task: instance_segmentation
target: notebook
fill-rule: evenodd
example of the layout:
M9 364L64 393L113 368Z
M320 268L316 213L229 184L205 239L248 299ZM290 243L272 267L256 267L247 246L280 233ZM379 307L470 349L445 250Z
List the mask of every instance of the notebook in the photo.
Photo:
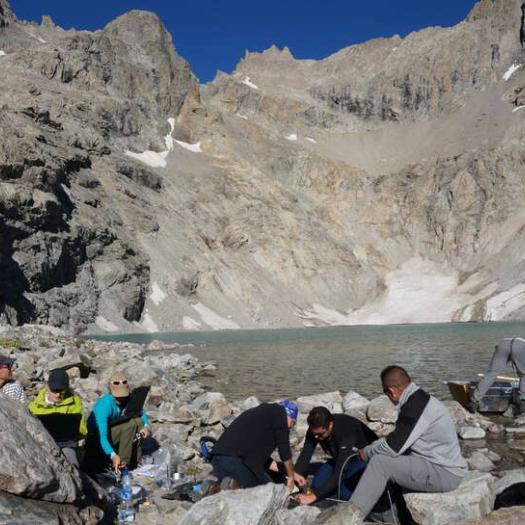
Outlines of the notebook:
M119 424L141 416L147 396L151 387L147 386L142 386L134 389L131 393L128 401L121 414L118 418L114 419L109 422L110 427L112 427Z

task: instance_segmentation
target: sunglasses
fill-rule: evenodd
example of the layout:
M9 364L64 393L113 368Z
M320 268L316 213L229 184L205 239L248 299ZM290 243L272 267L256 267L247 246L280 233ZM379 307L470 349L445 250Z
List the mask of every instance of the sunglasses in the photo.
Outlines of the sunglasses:
M121 385L127 385L128 383L128 381L126 380L120 380L122 381L117 380L116 381L112 381L111 384L116 386Z
M62 389L54 390L56 389L50 389L50 391L51 393L64 395L66 392L66 390Z
M6 364L1 364L0 367L0 369L10 369L8 370L12 369L12 365Z

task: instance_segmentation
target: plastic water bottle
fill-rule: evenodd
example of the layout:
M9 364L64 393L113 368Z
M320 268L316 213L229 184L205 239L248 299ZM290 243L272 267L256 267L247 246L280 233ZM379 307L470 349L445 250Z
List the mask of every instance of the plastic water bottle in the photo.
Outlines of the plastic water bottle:
M122 469L121 484L121 502L118 509L118 523L133 523L135 516L133 504L132 486L131 481L131 476L127 468Z

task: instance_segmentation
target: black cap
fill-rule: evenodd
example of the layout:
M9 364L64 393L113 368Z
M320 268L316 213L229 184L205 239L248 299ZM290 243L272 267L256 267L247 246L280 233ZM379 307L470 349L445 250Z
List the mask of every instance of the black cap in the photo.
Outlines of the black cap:
M12 366L14 362L14 359L3 355L0 355L0 366Z
M64 369L55 369L50 372L48 380L48 386L51 391L63 391L69 389L69 377L67 373Z

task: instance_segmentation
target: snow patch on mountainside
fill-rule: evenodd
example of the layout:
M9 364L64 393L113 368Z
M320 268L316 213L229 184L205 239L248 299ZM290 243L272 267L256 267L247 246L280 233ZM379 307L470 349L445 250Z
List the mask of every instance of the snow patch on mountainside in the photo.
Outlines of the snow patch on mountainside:
M174 144L174 140L171 133L174 131L175 119L171 118L167 118L170 125L170 131L164 138L165 150L160 152L149 150L140 153L132 152L128 150L124 151L126 155L136 159L151 167L158 168L165 168L167 164L166 159L169 153L173 150Z
M177 144L185 149L186 149L195 153L201 153L202 151L201 147L200 142L193 144L192 144L177 140L174 140Z
M213 329L215 330L232 329L239 329L240 327L237 323L221 316L217 313L203 304L201 303L197 303L191 306L200 316L203 322Z
M182 320L182 325L184 329L189 330L197 330L203 325L189 316L184 316Z
M151 292L150 298L154 304L158 306L167 296L167 295L160 287L157 282L153 282L152 287L152 294Z
M413 257L385 276L385 283L387 288L384 294L362 308L352 311L338 311L319 304L314 304L308 309L298 312L298 316L305 321L317 320L330 325L352 325L449 322L462 307L493 293L493 288L487 287L481 290L474 296L468 293L468 286L460 286L458 272L421 257ZM495 316L500 319L517 308L521 304L525 304L525 284L522 289L518 287L490 299L491 320ZM463 312L463 318L468 313Z
M251 82L249 77L247 75L242 82L240 83L242 83L253 89L257 90L260 88L252 82Z
M95 319L95 323L98 328L107 332L114 332L118 331L118 327L113 323L102 316L98 315Z
M512 64L502 77L504 81L508 81L511 77L521 66L521 64L514 64L516 63Z
M520 283L508 290L493 296L487 301L486 312L487 320L496 321L504 319L506 315L510 314L521 307L525 304L525 283Z

